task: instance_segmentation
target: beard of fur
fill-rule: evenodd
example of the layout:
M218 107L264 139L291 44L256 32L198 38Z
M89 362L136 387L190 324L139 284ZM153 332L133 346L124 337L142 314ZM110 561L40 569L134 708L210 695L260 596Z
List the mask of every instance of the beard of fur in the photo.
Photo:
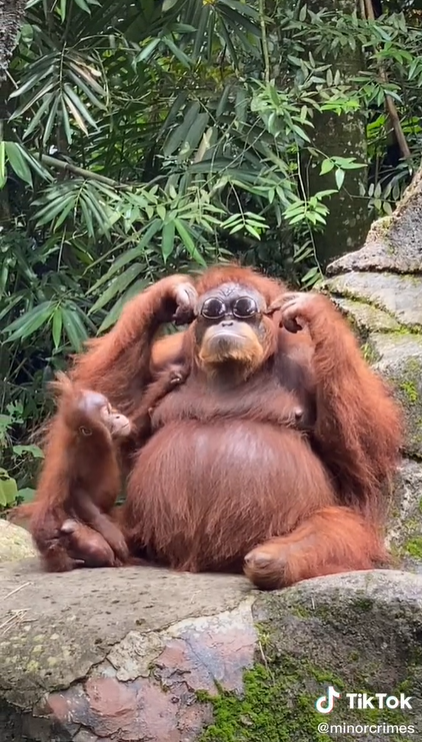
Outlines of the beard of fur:
M264 349L256 336L250 336L240 345L233 343L229 344L221 343L220 347L216 349L211 349L211 343L205 340L198 354L198 360L200 367L208 373L214 374L218 373L222 366L226 364L234 364L238 369L242 376L247 376L256 369L263 363L265 355Z

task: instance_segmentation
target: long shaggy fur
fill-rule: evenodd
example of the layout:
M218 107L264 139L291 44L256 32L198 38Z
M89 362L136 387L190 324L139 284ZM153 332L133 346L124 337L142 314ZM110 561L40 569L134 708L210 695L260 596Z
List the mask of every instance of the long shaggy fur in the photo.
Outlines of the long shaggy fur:
M151 431L143 446L133 458L127 488L127 499L119 519L133 554L182 570L240 570L246 556L246 575L261 588L276 588L318 575L352 569L367 569L388 559L382 544L382 530L386 504L385 485L396 469L402 438L402 422L399 410L384 383L363 361L357 342L344 319L325 296L307 296L297 310L306 328L294 335L278 325L284 310L265 320L270 339L259 367L235 385L221 385L195 364L194 324L187 331L156 340L160 317L172 315L176 285L191 278L167 277L127 304L113 331L91 343L86 353L76 358L71 377L84 387L99 390L125 411L140 416L146 389L157 373L176 363L190 370L182 385L165 396L151 413ZM268 307L287 291L283 284L238 266L218 266L208 270L194 282L199 295L228 281L260 291ZM54 468L54 453L47 452L47 465Z

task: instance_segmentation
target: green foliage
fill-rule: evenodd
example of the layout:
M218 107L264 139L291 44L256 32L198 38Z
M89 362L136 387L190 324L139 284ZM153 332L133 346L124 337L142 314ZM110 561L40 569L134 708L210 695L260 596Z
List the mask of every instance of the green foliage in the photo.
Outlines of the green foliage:
M33 488L24 486L25 482L25 474L21 475L23 470L29 471L34 460L42 457L42 452L37 445L18 445L13 443L13 427L24 422L22 415L24 409L18 404L8 404L7 409L7 414L0 414L0 454L2 463L9 468L0 467L0 511L5 510L23 501L32 499L34 492Z

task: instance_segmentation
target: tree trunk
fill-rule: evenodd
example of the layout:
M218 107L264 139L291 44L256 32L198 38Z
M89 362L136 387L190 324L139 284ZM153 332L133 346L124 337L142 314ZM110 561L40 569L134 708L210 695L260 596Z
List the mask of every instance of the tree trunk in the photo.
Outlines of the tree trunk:
M16 45L17 41L18 32L24 20L25 0L0 0L0 84L6 77L6 72Z
M345 171L345 179L340 191L324 201L330 210L325 231L315 234L315 241L318 259L323 269L334 258L360 248L364 243L371 222L366 199L361 196L362 184L366 190L367 177L367 167ZM353 157L359 163L367 163L366 118L363 111L357 111L340 115L329 112L317 114L314 119L315 128L311 135L313 147L323 153L325 157L339 156L348 158ZM357 45L356 50L344 47L338 56L332 55L324 60L331 64L333 77L338 69L344 80L359 73L365 64L361 50ZM324 176L320 176L321 160L306 160L304 178L310 196L320 191L337 187L334 170ZM355 9L355 3L351 0L329 0L327 9L352 13ZM308 7L316 12L321 9L318 2L309 2Z

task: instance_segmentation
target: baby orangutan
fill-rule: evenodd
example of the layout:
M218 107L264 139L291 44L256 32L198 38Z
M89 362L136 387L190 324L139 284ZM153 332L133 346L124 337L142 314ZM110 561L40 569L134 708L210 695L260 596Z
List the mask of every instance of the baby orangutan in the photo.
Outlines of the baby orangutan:
M96 474L96 483L90 482L90 499L99 506L106 502L105 497L98 497L100 490L100 478L102 483L101 488L103 492L115 471L111 469L112 461L115 457L117 438L124 444L123 438L136 437L138 444L148 438L151 433L151 417L152 413L161 400L176 387L184 383L189 373L189 367L173 364L159 374L146 390L142 404L141 413L135 421L130 423L127 417L121 415L112 409L104 397L107 407L100 408L100 418L109 430L112 442L108 454L103 456L102 461L104 476ZM81 521L73 518L66 519L60 529L60 541L75 562L90 567L119 566L120 563L139 564L142 560L129 557L126 548L120 555L115 548L116 542L110 541L109 520L104 530L104 523L98 520L98 512L93 522L91 515L94 511L91 503L87 506L84 500L84 516ZM119 490L116 490L116 496L107 500L108 512L114 504ZM103 397L93 392L84 392L88 394ZM87 460L90 446L88 442ZM91 527L85 523L90 522ZM113 528L117 527L112 523Z
M127 561L128 551L123 534L110 516L121 488L121 477L119 459L119 445L132 432L132 425L128 418L112 408L104 395L78 387L64 374L59 374L51 386L58 396L57 412L48 431L45 463L41 474L34 503L18 507L12 515L13 520L30 516L29 529L40 552L46 569L55 572L67 571L79 566L116 566Z
M146 391L138 419L134 423L111 407L105 396L93 391L80 389L64 374L59 374L56 381L50 385L59 397L57 412L48 434L47 451L48 457L41 475L34 503L20 506L12 512L12 521L30 517L29 528L48 571L67 571L81 566L94 567L116 566L134 562L129 556L124 536L110 515L121 489L120 447L134 435L139 442L148 438L151 430L151 413L166 394L186 380L189 371L180 365L172 365L157 376Z

